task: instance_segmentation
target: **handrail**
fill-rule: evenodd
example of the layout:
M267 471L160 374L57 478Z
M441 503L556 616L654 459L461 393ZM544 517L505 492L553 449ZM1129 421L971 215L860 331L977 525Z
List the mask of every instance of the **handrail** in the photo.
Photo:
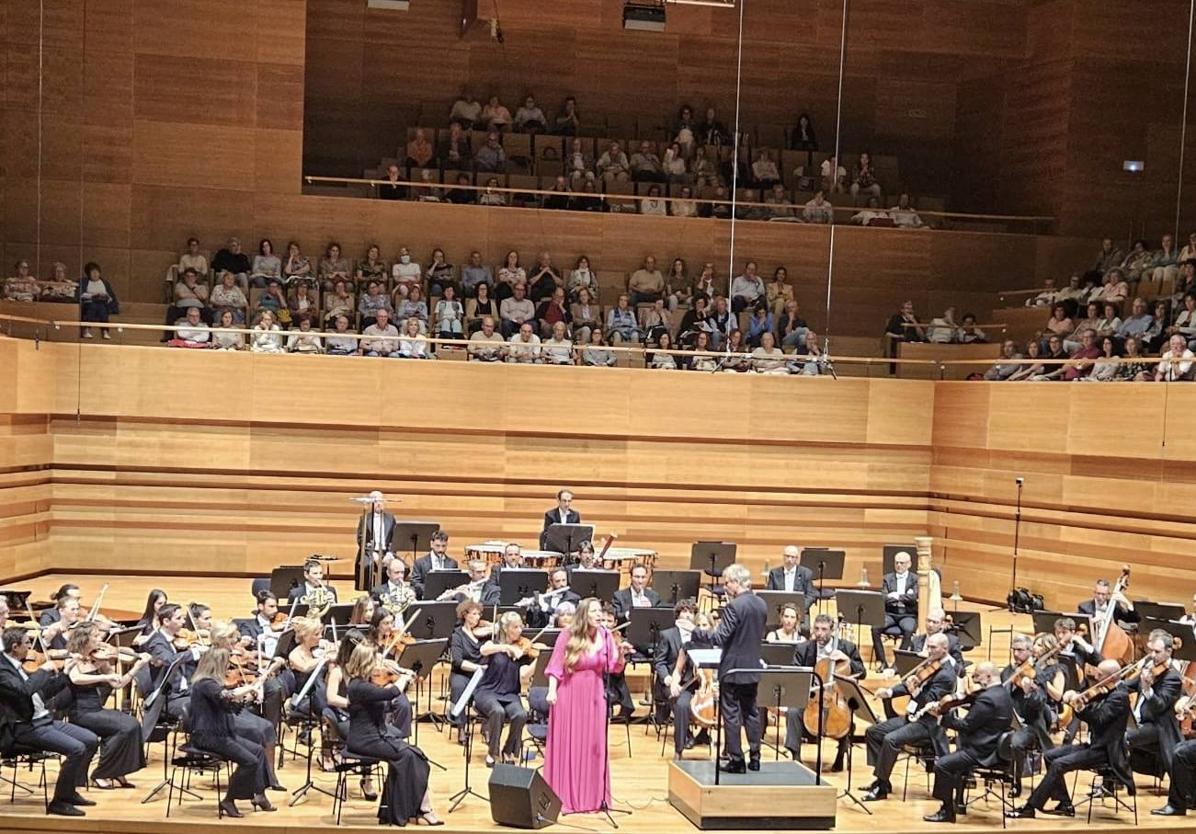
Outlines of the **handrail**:
M574 191L555 191L536 188L513 188L506 186L493 187L450 183L430 183L406 180L391 181L387 179L360 178L305 175L303 180L309 184L325 183L399 187L448 190L459 189L480 192L545 196L575 196L611 200L641 201L647 199L656 199L669 203L680 201L741 207L755 207L773 209L782 206L798 210L805 208L804 204L792 203L783 204L736 200L720 200L696 194L689 198L662 196L649 198L645 195ZM911 207L918 215L954 219L995 220L1035 223L1056 221L1055 216L1035 215L1002 215L924 210ZM828 202L827 207L833 212L859 213L868 206L836 206ZM495 177L504 175L497 172L476 172L481 173L493 173ZM664 186L666 183L649 183ZM816 223L806 225L821 225Z

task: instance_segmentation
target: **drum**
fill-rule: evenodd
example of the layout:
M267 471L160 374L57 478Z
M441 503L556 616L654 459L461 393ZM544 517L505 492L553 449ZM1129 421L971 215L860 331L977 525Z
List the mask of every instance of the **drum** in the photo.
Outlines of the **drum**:
M491 565L501 564L508 542L499 540L490 540L477 544L473 544L465 546L465 554L466 560L482 560Z
M522 554L525 566L529 568L536 568L549 570L558 566L563 562L563 553L552 551L526 550L521 552Z
M609 570L618 570L622 578L629 579L631 568L636 565L644 565L651 571L654 567L657 555L655 551L634 548L612 547L607 550L603 560L602 568Z

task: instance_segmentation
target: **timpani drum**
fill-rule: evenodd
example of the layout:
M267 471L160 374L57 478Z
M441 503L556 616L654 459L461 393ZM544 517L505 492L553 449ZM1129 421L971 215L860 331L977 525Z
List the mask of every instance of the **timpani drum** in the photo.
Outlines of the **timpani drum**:
M527 550L523 550L522 554L525 566L529 568L536 568L550 570L562 564L564 557L562 553L553 551Z
M609 570L618 570L623 578L629 579L631 568L636 565L644 565L651 571L655 566L657 555L656 551L637 548L619 547L609 547L604 557L602 567Z
M491 565L501 564L508 542L499 540L489 540L478 544L472 544L465 547L466 560L482 560Z

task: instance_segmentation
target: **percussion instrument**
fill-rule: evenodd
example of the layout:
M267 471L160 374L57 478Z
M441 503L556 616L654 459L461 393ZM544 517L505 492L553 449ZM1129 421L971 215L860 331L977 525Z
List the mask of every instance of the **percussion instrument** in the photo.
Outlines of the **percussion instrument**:
M562 564L564 558L564 554L554 551L526 550L522 552L525 566L529 568L537 568L549 570Z
M508 542L500 540L488 540L477 544L470 544L465 546L465 554L466 560L480 560L485 561L492 565L501 564Z

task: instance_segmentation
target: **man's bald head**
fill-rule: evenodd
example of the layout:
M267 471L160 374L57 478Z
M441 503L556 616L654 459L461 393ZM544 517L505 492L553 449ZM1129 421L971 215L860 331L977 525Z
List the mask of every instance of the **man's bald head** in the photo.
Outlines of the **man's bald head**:
M1121 667L1118 661L1113 659L1106 659L1101 661L1097 668L1099 677L1104 678L1115 675L1121 671Z

